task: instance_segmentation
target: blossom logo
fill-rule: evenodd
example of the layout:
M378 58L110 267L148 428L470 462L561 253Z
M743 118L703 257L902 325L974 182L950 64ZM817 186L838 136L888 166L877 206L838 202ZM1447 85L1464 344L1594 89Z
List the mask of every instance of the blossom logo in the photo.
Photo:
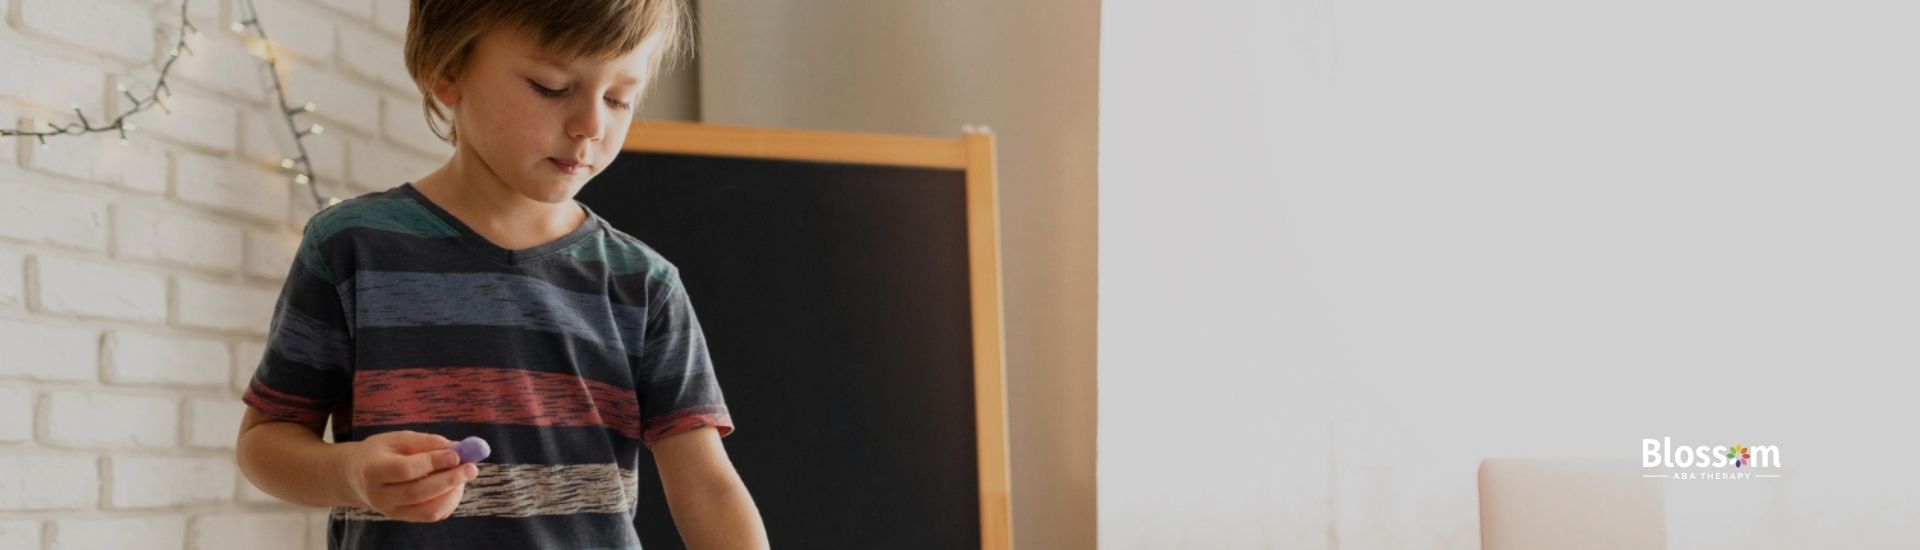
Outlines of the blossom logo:
M1735 467L1739 468L1752 461L1751 456L1747 447L1737 444L1727 451L1726 457L1733 461ZM1738 458L1735 458L1737 454Z
M1773 469L1782 467L1780 450L1778 446L1736 444L1731 446L1674 446L1670 437L1658 439L1642 439L1642 468L1689 469L1662 474L1647 474L1642 476L1678 479L1725 479L1778 478L1779 474L1751 474L1752 469ZM1704 472L1700 469L1717 470Z

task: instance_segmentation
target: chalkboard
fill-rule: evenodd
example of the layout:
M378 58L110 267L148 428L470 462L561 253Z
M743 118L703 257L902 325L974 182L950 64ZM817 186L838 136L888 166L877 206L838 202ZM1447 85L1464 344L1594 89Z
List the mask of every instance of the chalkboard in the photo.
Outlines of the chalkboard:
M576 196L613 225L648 244L677 265L705 333L719 381L738 429L722 441L761 514L774 548L1011 549L997 235L990 133L970 130L957 139L745 128L643 121L632 129L624 153ZM642 455L636 527L646 550L683 549L650 456Z

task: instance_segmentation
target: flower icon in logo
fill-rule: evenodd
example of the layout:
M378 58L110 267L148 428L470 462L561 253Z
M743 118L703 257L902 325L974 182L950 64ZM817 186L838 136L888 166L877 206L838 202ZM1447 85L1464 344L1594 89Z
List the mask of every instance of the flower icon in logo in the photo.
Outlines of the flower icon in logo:
M1736 445L1728 449L1727 458L1733 461L1736 469L1752 462L1748 447L1736 444Z

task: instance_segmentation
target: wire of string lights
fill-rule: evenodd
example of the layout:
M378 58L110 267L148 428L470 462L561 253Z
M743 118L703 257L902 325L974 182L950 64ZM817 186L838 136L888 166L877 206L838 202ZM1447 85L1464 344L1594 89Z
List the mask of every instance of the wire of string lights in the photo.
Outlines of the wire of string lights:
M191 0L182 0L180 8L180 33L162 65L154 85L145 96L137 96L123 84L117 87L120 94L131 103L111 120L97 123L89 119L76 103L72 108L79 121L61 125L46 122L46 127L21 130L0 128L0 137L34 138L42 148L51 148L48 137L111 132L117 132L123 144L128 143L128 134L138 127L127 119L156 106L168 114L172 112L165 100L173 94L167 81L174 64L184 55L193 55L188 38L200 36L200 32L190 19L188 9ZM272 74L278 108L293 137L295 156L284 158L280 163L280 168L293 173L293 182L306 188L318 211L341 201L336 197L322 198L303 139L324 133L324 127L316 122L302 129L295 117L302 114L314 112L318 106L310 102L297 107L289 107L286 87L281 78L278 58L273 45L260 21L252 0L242 0L240 4L245 8L243 16L230 29L237 33L246 33L256 38Z

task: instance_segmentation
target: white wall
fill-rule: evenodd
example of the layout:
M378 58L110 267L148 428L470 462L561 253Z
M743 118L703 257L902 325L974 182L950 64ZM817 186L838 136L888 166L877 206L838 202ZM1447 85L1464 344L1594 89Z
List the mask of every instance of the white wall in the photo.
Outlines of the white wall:
M976 2L813 0L777 2L703 2L701 6L700 120L717 124L958 137L963 124L984 124L993 129L998 146L1014 540L1017 548L1057 550L1091 549L1094 541L1094 382L1096 69L1099 3L1089 0L1038 2L1011 0Z
M1920 484L1898 464L1920 447L1906 436L1916 308L1916 186L1920 80L1905 68L1920 60L1920 38L1900 25L1920 14L1905 4L1881 2L1628 2L1624 3L1217 1L1180 6L1114 1L1102 7L1099 526L1102 548L1478 548L1474 467L1482 457L1591 457L1638 462L1640 439L1780 445L1787 466L1778 480L1668 482L1669 538L1673 548L1911 547L1920 542Z
M291 138L268 99L272 89L260 59L248 55L229 28L238 0L192 0L203 42L174 66L172 116L156 110L137 115L130 146L112 137L57 137L44 150L17 139L0 138L0 548L293 548L324 548L324 511L287 506L251 487L237 471L231 449L244 407L237 398L263 351L268 318L312 202L275 164L291 150ZM428 133L399 56L407 3L389 0L258 0L264 26L283 47L293 103L316 102L325 132L307 140L325 194L348 197L398 184L430 172L449 151ZM0 3L0 121L34 118L70 123L72 102L97 121L116 108L119 83L144 95L175 35L180 3L121 0L16 0Z

